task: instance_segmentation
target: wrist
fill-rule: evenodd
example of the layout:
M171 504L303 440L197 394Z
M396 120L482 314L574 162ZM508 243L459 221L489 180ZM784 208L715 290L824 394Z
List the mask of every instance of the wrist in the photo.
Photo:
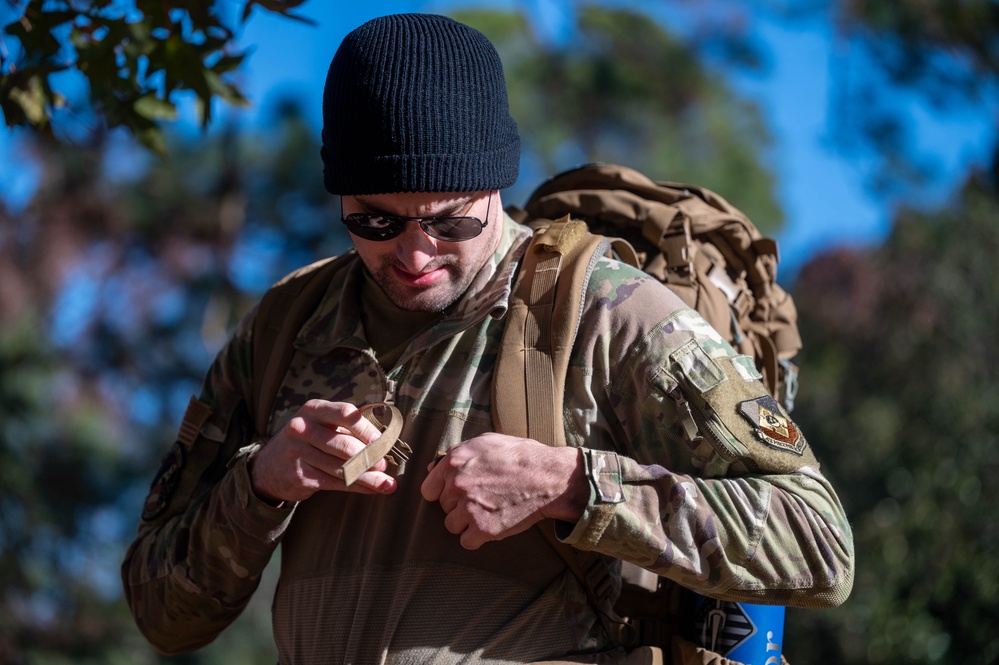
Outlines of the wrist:
M259 481L259 476L255 471L255 463L264 444L257 442L240 449L235 459L242 457L246 466L246 470L249 481L249 487L250 493L254 498L268 506L274 508L283 508L287 505L286 501L267 492L261 485Z
M584 458L582 449L570 447L552 448L554 461L551 468L557 476L555 486L560 487L560 491L551 503L542 510L542 517L576 523L584 513L590 497L590 486L587 478Z
M260 486L254 473L254 468L257 456L253 455L247 460L251 491L256 499L273 508L283 508L287 505L286 501L269 493Z

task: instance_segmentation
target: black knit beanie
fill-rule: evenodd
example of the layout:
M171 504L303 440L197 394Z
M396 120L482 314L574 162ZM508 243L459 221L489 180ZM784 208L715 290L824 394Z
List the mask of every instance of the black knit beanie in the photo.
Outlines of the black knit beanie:
M323 99L322 155L326 190L333 194L354 195L406 192L466 192L507 188L516 181L519 169L520 141L515 120L510 116L502 64L494 47L481 32L441 15L402 14L373 19L348 34L336 52L329 69Z

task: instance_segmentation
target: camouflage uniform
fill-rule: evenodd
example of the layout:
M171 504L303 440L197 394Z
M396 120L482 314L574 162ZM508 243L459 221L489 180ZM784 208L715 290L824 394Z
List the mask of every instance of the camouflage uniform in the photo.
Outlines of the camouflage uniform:
M358 308L360 265L356 260L334 277L324 301L297 337L295 354L269 425L273 434L310 398L363 403L391 400L406 416L402 436L415 450L394 494L380 497L324 491L292 507L272 508L251 493L246 461L254 452L248 406L251 348L249 320L243 322L211 367L201 397L153 485L136 539L123 566L126 595L140 628L159 649L174 653L207 644L245 606L278 542L282 542L281 579L273 607L275 636L282 663L376 662L399 663L526 662L602 648L607 642L579 584L537 528L469 552L444 527L443 509L422 499L419 489L434 454L493 428L490 409L491 381L515 264L530 232L508 219L499 249L451 313L414 339L397 366L386 374L366 344ZM565 420L569 443L583 448L592 496L579 523L558 525L572 545L636 562L702 593L747 600L766 597L786 604L822 606L843 601L852 583L852 536L839 502L796 427L765 392L751 361L737 356L703 320L647 274L605 259L594 270L566 387Z

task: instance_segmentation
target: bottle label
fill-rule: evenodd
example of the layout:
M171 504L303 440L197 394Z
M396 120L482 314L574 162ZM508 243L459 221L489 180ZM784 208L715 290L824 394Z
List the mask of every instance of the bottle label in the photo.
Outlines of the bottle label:
M694 602L692 637L698 644L727 658L748 665L779 665L781 660L785 607L777 606L737 603L696 596Z

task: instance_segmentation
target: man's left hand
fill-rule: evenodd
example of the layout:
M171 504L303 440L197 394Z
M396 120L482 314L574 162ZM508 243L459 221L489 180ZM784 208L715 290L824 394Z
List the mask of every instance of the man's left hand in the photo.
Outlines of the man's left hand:
M545 517L576 522L582 514L589 497L589 487L585 475L582 450L570 447L550 447L533 440L492 433L488 433L461 443L450 449L447 455L434 465L422 486L423 497L429 501L439 501L446 514L445 527L452 533L460 535L461 545L467 549L476 549L486 542L498 540L523 532Z

